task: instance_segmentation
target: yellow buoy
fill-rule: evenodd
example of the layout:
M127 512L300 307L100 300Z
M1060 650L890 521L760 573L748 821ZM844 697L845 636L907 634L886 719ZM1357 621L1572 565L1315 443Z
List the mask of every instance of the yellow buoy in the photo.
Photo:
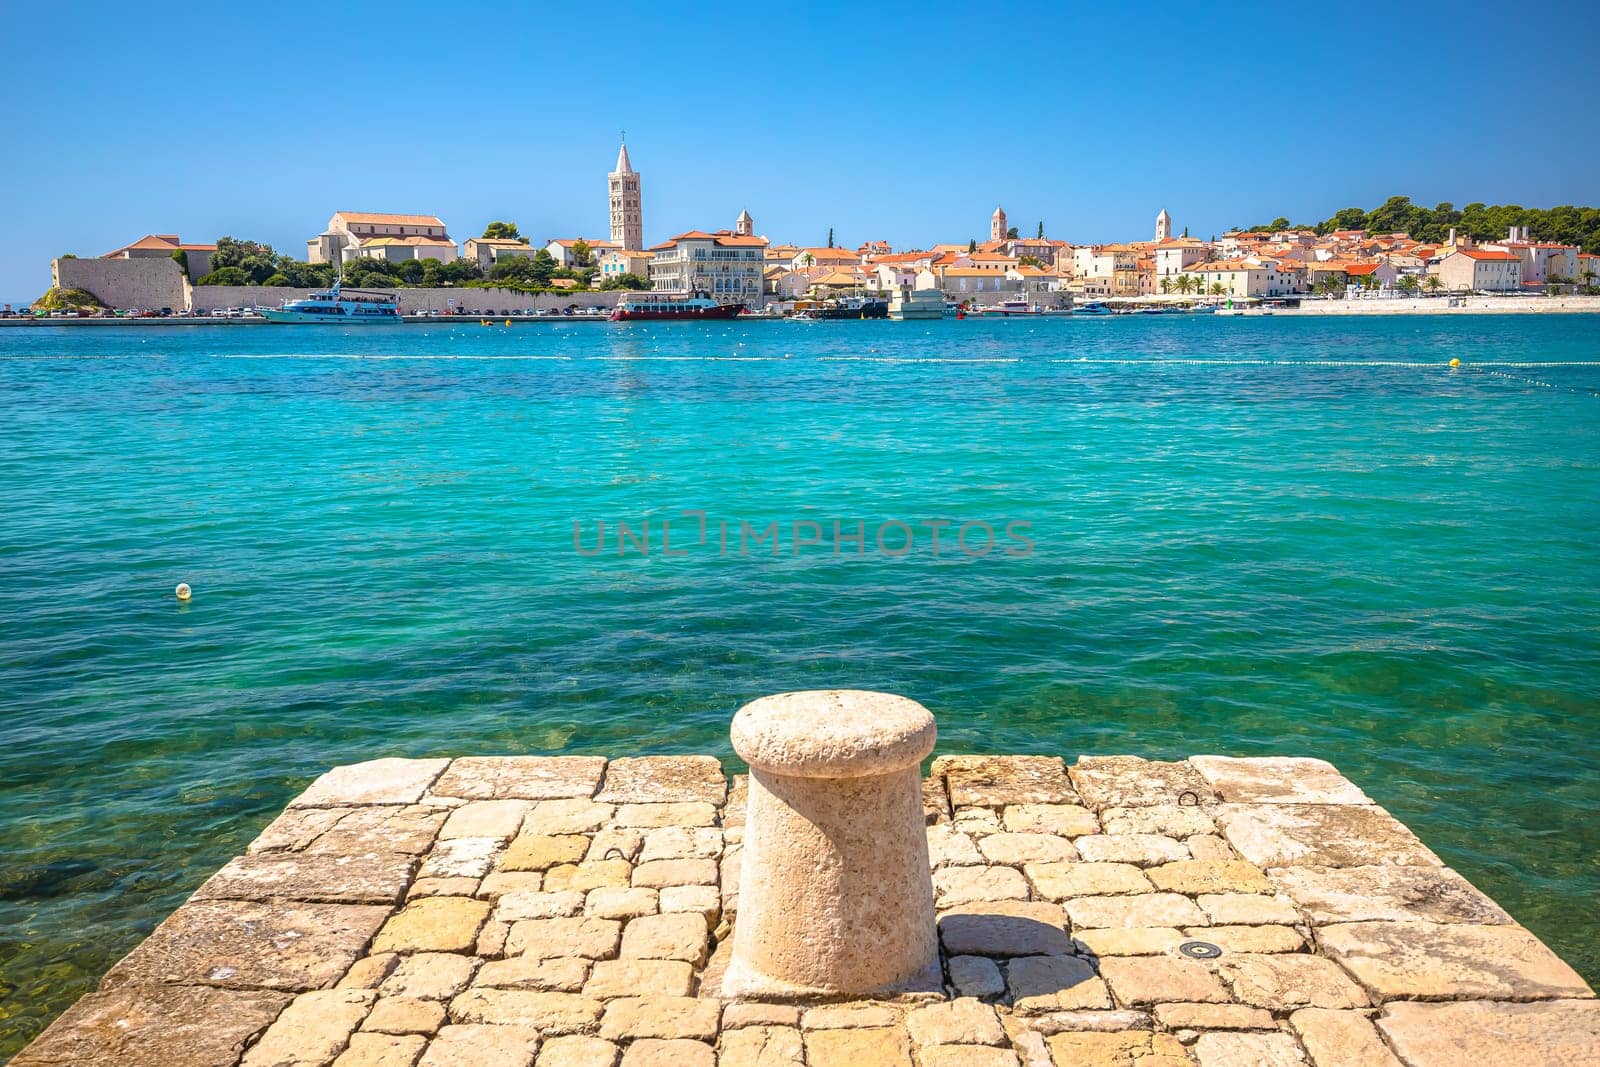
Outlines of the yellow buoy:
M507 318L504 322L505 327L513 325L511 319Z
M1460 362L1459 358L1452 358L1449 362L1450 367L1460 367Z
M191 587L186 583L179 583L175 590L175 596L180 601L187 601L191 599L192 593Z

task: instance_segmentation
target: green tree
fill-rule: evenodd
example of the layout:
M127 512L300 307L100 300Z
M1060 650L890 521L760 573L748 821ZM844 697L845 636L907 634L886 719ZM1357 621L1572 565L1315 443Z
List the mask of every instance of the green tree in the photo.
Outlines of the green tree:
M1042 220L1038 222L1036 234L1036 240L1044 240L1044 224Z
M628 272L609 278L598 287L602 290L619 290L642 291L650 289L650 282L634 273Z
M1444 288L1444 284L1439 276L1430 274L1424 283L1425 290L1435 293Z
M1220 282L1213 282L1210 287L1210 295L1215 296L1222 296L1227 295L1228 289Z
M580 239L573 244L571 251L574 264L579 267L586 268L594 265L594 258L591 246L585 241Z
M967 250L968 254L975 252L977 244L975 238L970 238Z
M827 247L831 249L835 247L835 235L834 230L831 226L828 232L827 243Z
M1172 293L1173 283L1171 277L1161 277L1159 285L1160 290L1164 295Z
M1014 240L1018 239L1018 228L1013 226L1008 229L1006 233L1007 239Z
M1400 277L1396 283L1397 287L1400 291L1409 295L1413 295L1420 289L1420 283L1415 275L1407 274Z
M505 221L492 221L486 227L482 236L487 239L511 239L524 240L521 236L516 223Z
M290 278L282 272L276 272L261 283L263 286L282 287L291 286Z
M242 286L251 284L251 277L243 268L235 266L224 266L209 273L198 280L195 284L203 286L215 285L236 286Z

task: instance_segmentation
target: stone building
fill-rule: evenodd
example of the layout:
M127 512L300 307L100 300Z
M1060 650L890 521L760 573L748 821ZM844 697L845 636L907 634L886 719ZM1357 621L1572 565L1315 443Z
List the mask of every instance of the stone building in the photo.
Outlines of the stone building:
M990 240L996 242L1001 242L1006 240L1008 236L1007 216L1002 207L997 206L991 218Z
M764 303L765 238L720 229L716 232L688 231L652 247L649 275L653 291L679 293L704 293L720 303L744 303L748 308L757 309Z
M626 251L636 251L644 248L642 234L642 205L640 175L633 170L625 142L620 147L616 168L608 177L611 245Z
M183 251L190 278L197 279L210 272L210 261L217 248L216 244L184 244L176 234L150 234L130 244L104 254L99 258L124 260L143 259L171 259L176 252Z
M311 263L329 263L346 262L358 257L380 258L395 261L414 259L434 259L446 264L457 259L457 248L444 223L435 216L340 211L333 215L325 231L307 242L307 261Z

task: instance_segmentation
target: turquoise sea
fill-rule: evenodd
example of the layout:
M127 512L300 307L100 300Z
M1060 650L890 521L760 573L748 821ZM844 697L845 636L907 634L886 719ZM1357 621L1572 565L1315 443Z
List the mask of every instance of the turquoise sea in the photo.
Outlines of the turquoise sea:
M241 327L0 329L0 1058L36 1033L327 766L389 754L716 752L734 769L725 726L743 701L782 689L859 685L913 695L938 715L942 752L1314 754L1332 761L1586 974L1600 981L1600 344L1600 316L1324 318L1163 317L1000 322L434 325L349 331ZM650 553L615 551L616 523L638 535L651 519ZM741 522L780 535L740 551Z

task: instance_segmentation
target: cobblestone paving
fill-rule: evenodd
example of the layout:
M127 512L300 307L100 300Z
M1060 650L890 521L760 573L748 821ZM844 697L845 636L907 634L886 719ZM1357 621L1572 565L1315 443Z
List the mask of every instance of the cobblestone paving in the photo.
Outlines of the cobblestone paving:
M1008 1067L1384 1067L1508 1062L1522 1066L1600 1062L1600 1004L1580 977L1325 761L1202 757L1170 764L1139 758L940 757L924 787L946 995L834 1003L725 1002L715 995L736 915L745 790L709 757L384 759L329 771L16 1059L12 1067L95 1064L149 1067Z

